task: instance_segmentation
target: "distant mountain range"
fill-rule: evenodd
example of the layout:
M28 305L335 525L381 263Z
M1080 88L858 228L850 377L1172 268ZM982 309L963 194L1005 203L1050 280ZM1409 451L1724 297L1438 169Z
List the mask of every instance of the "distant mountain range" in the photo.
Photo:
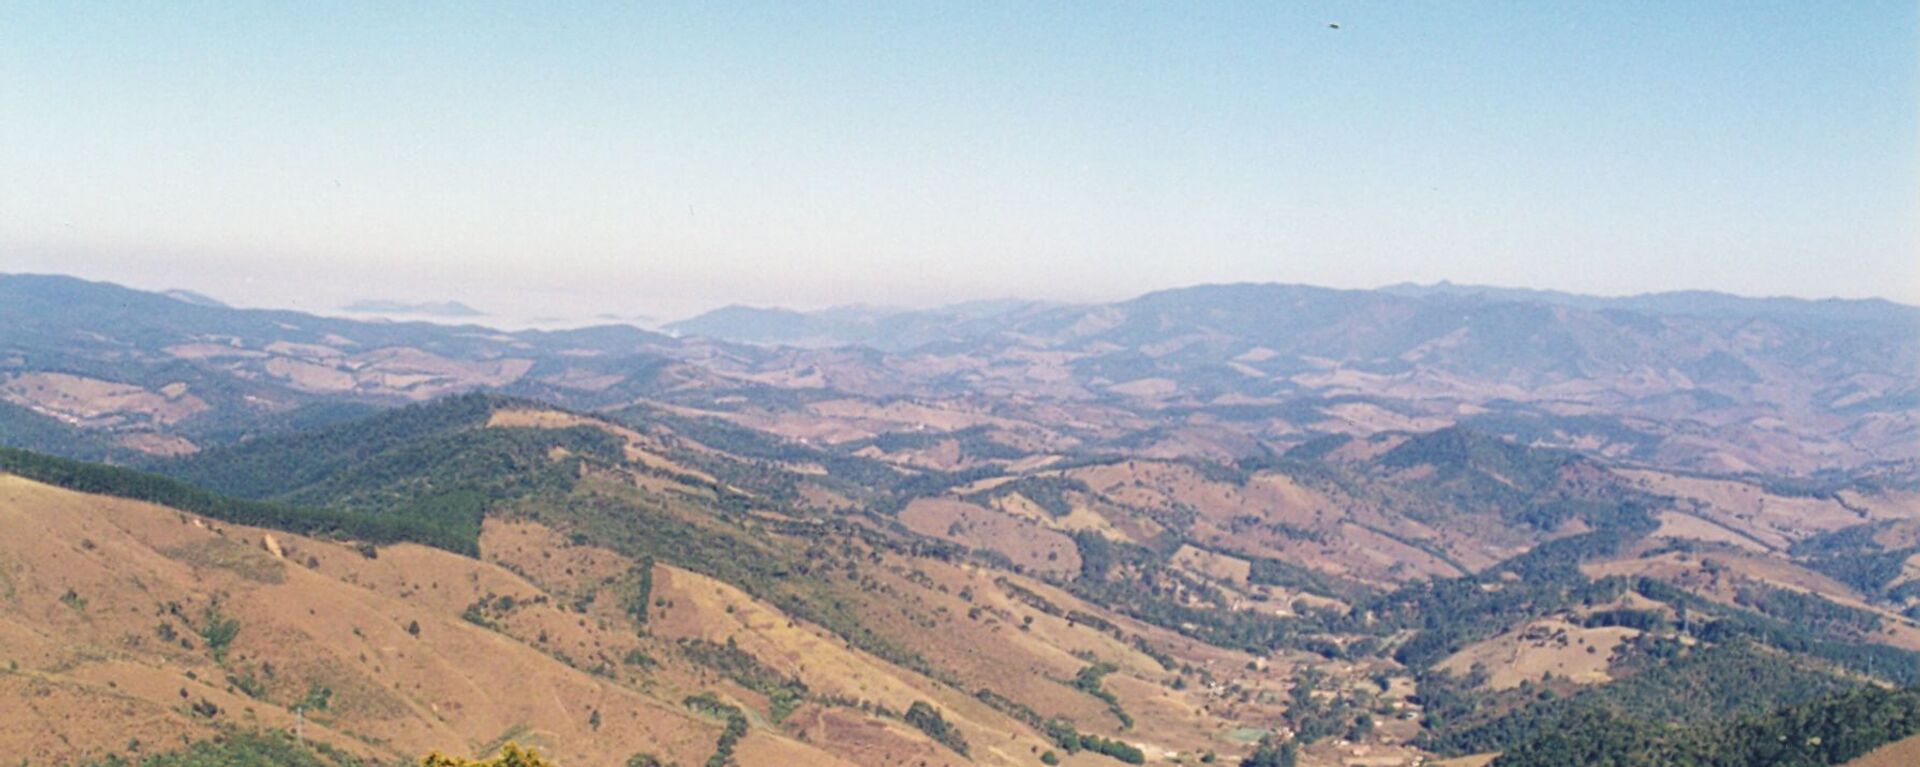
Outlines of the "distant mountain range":
M1059 305L1046 302L1008 299L961 303L930 309L913 309L846 306L811 312L732 305L663 326L668 332L748 343L814 347L863 346L889 351L903 351L960 336L991 332L1017 317L1033 314Z
M1844 472L1920 459L1920 309L1884 301L1812 301L1684 292L1620 298L1444 285L1363 291L1267 284L1209 285L1163 291L1112 304L1066 305L1010 300L919 310L854 307L811 312L733 307L670 325L673 337L618 325L557 332L502 332L481 327L344 320L283 311L239 310L62 277L0 276L0 401L49 419L36 433L78 428L87 439L168 452L218 443L315 406L387 406L481 387L588 408L652 399L787 429L793 437L840 439L996 417L1080 450L1149 449L1165 455L1247 456L1286 449L1319 436L1467 424L1523 440L1618 459L1711 472ZM813 403L835 399L861 406L824 413ZM910 418L898 403L904 397L920 408Z
M226 308L227 304L203 294L194 291L181 289L163 291L162 295L184 302L206 307Z
M415 303L387 300L359 300L341 307L341 311L358 314L403 315L444 318L473 318L485 316L483 312L457 301L431 302L419 302Z
M1060 306L1006 301L983 313L943 309L881 312L834 310L811 313L733 307L669 326L669 330L749 343L873 348L889 353L894 379L937 370L943 383L1004 393L1083 399L1118 396L1156 408L1223 408L1237 420L1252 408L1345 405L1344 428L1369 429L1363 421L1430 418L1501 423L1525 436L1710 470L1813 469L1915 457L1920 399L1920 309L1880 300L1757 299L1690 291L1616 298L1444 284L1363 291L1266 284L1213 285L1163 291L1112 304Z
M814 311L732 305L665 325L668 331L748 343L829 346L856 345L901 352L946 338L967 337L1010 329L1021 319L1042 312L1068 317L1108 306L1126 306L1145 298L1111 304L1075 305L1014 299L969 302L924 309L847 306ZM1206 285L1155 294L1186 292L1198 301L1245 291L1298 295L1315 293L1404 297L1411 300L1451 299L1461 302L1508 303L1570 307L1593 312L1620 311L1659 316L1741 318L1801 318L1814 321L1913 324L1920 309L1881 299L1844 299L1754 298L1709 291L1679 291L1619 297L1602 297L1556 291L1442 283L1427 284L1399 283L1371 291L1339 290L1279 284Z

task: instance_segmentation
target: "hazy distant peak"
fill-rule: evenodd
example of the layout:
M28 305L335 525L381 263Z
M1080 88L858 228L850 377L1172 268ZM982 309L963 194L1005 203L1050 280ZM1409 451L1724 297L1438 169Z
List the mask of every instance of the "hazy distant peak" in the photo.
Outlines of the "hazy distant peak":
M799 318L807 316L801 311L778 307L759 307L740 304L731 304L702 313L691 318L668 323L670 327L716 320L735 320L765 318Z
M951 304L940 307L940 311L971 319L981 319L1010 314L1021 311L1052 308L1066 305L1061 303L1031 299L1008 297L1009 298L982 299Z
M741 305L728 305L687 319L665 324L664 329L679 335L693 335L733 340L742 340L760 343L799 343L812 334L814 321L808 315L789 309L756 307Z
M865 346L886 351L897 351L993 333L1006 324L1064 305L1026 299L1004 298L969 301L923 309L855 304L810 311L730 305L664 326L674 333L750 343L813 347Z
M194 291L182 289L164 290L161 294L182 302L198 306L213 308L231 308L230 306L216 299Z
M1556 305L1592 310L1622 310L1659 315L1742 317L1819 315L1831 319L1862 321L1912 319L1917 308L1884 299L1807 298L1778 296L1754 297L1707 290L1679 290L1623 296L1597 296L1553 290L1462 284L1442 280L1434 284L1400 283L1381 287L1378 292L1412 298L1445 297Z
M341 311L363 314L401 314L450 318L455 317L465 318L485 316L483 312L457 301L411 303L398 301L372 299L356 301L341 307Z

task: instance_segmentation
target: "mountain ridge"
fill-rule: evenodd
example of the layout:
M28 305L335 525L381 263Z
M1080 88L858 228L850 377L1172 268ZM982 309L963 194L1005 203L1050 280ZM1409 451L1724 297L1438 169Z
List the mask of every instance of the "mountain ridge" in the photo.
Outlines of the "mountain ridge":
M1252 284L1179 288L1109 305L1048 305L1013 301L935 315L866 308L835 316L879 346L815 344L839 331L806 326L781 331L804 346L769 346L611 325L573 330L505 332L474 325L366 322L273 310L220 309L109 285L55 277L0 277L0 401L36 446L72 445L73 455L180 454L319 419L342 408L388 407L471 390L491 390L590 411L654 402L801 438L838 442L996 422L1001 433L1066 445L1238 458L1283 451L1328 433L1362 434L1469 422L1530 441L1661 466L1727 474L1847 472L1920 458L1920 387L1909 373L1920 364L1920 323L1854 320L1853 315L1920 317L1920 310L1875 303L1834 311L1796 302L1793 312L1744 316L1659 314L1446 295L1412 298L1379 292Z
M1850 319L1875 319L1920 322L1920 308L1879 297L1862 298L1771 296L1760 297L1705 290L1662 291L1616 296L1604 296L1553 290L1442 282L1425 284L1396 283L1375 288L1335 288L1299 283L1263 282L1205 283L1151 291L1129 298L1106 302L1049 305L1069 310L1128 304L1182 294L1253 289L1277 293L1321 292L1352 295L1377 294L1419 299L1439 297L1567 306L1590 310L1616 309L1655 314L1724 316L1803 315L1837 311ZM880 318L929 318L969 314L961 309L983 302L966 302L920 309L879 309L854 305L807 311L775 306L730 305L667 324L669 330L751 343L783 343L776 330L766 326L781 322L802 324L818 336L813 341L856 344L871 340L865 336L835 336L832 331L854 324L871 324ZM1002 299L985 302L999 310L986 313L991 316L1048 303L1023 299ZM883 344L883 348L899 351L897 345Z

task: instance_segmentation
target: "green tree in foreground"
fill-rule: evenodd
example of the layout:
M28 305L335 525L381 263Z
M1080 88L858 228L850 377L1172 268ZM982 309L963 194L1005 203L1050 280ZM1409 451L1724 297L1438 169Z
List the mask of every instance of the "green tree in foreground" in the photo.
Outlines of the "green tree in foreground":
M298 742L291 734L281 731L234 731L197 741L177 751L134 757L115 755L90 763L88 767L361 767L359 760L321 744ZM138 748L138 744L129 744L130 749Z
M556 767L552 763L544 760L533 749L521 749L515 742L508 742L502 748L501 753L492 759L480 760L472 760L444 755L437 752L432 753L420 760L419 767Z

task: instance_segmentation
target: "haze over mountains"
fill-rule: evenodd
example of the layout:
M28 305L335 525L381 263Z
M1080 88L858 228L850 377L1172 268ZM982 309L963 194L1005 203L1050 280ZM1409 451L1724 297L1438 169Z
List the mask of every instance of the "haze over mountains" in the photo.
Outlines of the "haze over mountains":
M722 310L654 332L617 325L557 331L348 319L248 308L55 276L0 276L0 573L0 699L31 702L0 726L0 750L37 764L152 759L184 747L208 764L266 753L299 765L388 764L434 750L483 755L517 740L574 765L1191 764L1411 765L1446 756L1539 767L1599 754L1623 764L1839 765L1920 728L1920 561L1920 309L1877 301L1804 301L1686 293L1614 299L1440 285L1347 291L1283 285L1200 285L1097 306L994 301L932 310Z
M341 311L357 314L386 315L411 315L434 318L461 319L482 317L486 314L459 301L425 302L412 302L372 299L362 299L341 307Z
M665 325L666 330L753 343L784 344L797 340L824 345L864 345L891 351L904 351L930 342L912 334L925 328L959 324L967 327L947 333L963 335L991 333L1017 320L1014 315L1053 310L1070 313L1090 307L1011 298L958 303L926 309L846 306L808 312L774 307L728 306ZM1833 320L1913 322L1913 308L1883 299L1848 299L1754 298L1709 291L1681 291L1618 297L1593 296L1560 291L1455 284L1445 281L1431 284L1399 283L1372 290L1346 290L1274 283L1244 283L1236 285L1205 285L1163 292L1193 291L1199 293L1239 287L1270 290L1320 291L1353 295L1378 294L1416 298L1442 296L1471 300L1564 306L1593 311L1615 310L1657 315L1744 317L1821 315Z
M6 402L70 424L95 423L94 437L167 453L319 403L393 404L485 387L581 407L602 407L646 396L728 412L727 417L796 437L834 442L889 431L1015 421L1029 437L1091 452L1118 445L1152 454L1240 458L1283 449L1327 433L1361 434L1463 423L1530 443L1567 447L1618 459L1713 472L1844 473L1919 458L1920 309L1881 301L1807 301L1689 293L1602 299L1547 292L1400 286L1373 292L1277 285L1221 285L1169 290L1114 304L1079 307L1007 300L920 311L845 309L809 313L729 308L667 326L678 338L621 326L513 333L416 323L364 323L285 312L225 309L61 277L0 278Z

